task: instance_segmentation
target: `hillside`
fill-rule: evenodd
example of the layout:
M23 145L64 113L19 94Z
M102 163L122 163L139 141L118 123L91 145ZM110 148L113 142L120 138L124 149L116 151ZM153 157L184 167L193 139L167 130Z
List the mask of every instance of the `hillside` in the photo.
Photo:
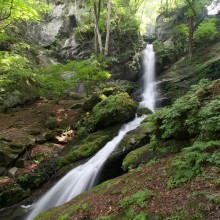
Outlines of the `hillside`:
M19 0L0 4L0 78L0 218L7 220L57 219L61 220L70 219L127 219L204 220L219 219L220 187L219 171L220 159L220 43L220 21L219 14L210 15L210 10L205 7L210 3L215 8L217 1L189 1L115 0L86 2L82 0L49 1L29 2ZM24 13L19 13L22 6Z

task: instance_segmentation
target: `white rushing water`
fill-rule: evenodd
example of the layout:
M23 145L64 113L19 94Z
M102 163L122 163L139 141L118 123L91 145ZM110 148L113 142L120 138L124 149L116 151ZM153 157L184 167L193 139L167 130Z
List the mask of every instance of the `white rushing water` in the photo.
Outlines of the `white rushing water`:
M143 64L144 72L143 76L144 86L144 90L142 94L142 100L140 103L140 107L146 107L150 109L150 110L154 112L155 111L156 93L155 73L155 54L153 49L153 45L149 44L151 45L147 45L146 49L143 52Z
M44 195L31 207L32 210L26 218L26 220L33 220L36 215L50 207L61 205L73 198L84 191L89 189L94 186L97 180L99 174L105 162L109 156L115 149L121 141L126 134L128 132L137 128L146 116L141 117L137 117L132 121L122 126L117 136L110 141L94 156L90 160L84 164L75 168L69 172L56 184ZM147 94L147 92L152 92L154 88L148 89L145 86L154 87L150 84L154 84L154 76L144 76L144 85L145 89L142 95L142 101L140 104L141 107L147 107L153 111L154 111L155 100L153 100L153 96L151 94ZM147 69L144 74L154 74L154 72L148 72L153 69L154 64L150 63L155 61L150 59L155 56L152 55L153 49L152 45L148 45L144 52L144 65Z

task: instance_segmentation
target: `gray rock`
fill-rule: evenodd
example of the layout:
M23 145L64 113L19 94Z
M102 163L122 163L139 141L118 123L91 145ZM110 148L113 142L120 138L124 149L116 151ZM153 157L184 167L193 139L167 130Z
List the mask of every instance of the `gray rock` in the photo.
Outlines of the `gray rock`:
M49 4L51 8L49 12L41 22L37 24L32 24L32 28L28 28L28 31L30 35L34 38L35 42L42 46L47 47L51 45L58 39L62 36L69 36L72 31L73 27L76 27L76 19L74 15L75 10L72 9L76 7L75 6L74 3L65 1L59 4L51 3Z
M8 171L8 176L12 178L14 178L15 175L18 169L17 167L14 167L9 170Z

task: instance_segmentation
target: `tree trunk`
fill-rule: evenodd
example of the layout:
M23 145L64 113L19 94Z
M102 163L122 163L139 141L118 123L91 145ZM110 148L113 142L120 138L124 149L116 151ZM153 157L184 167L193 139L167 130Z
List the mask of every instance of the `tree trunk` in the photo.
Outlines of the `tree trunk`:
M96 45L100 46L99 47L99 51L101 55L103 50L102 47L102 42L101 35L99 29L99 20L100 16L101 4L101 0L98 0L98 4L97 2L94 2L94 12L93 16L95 25L94 29L95 35L95 47L97 47ZM98 52L97 50L96 54L97 52L96 57L98 57Z
M106 34L105 49L105 55L108 55L109 50L109 46L110 32L110 27L111 23L110 18L111 20L111 14L112 0L108 0L108 8L107 23Z
M189 21L189 31L188 46L188 57L192 57L193 51L193 36L194 32L193 21L193 17L191 17Z

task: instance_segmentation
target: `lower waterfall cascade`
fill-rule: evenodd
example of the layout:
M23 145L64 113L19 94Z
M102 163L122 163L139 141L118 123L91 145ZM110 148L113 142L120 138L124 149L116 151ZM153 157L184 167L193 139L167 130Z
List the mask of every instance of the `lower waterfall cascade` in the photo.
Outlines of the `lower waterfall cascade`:
M28 220L32 220L41 212L47 209L47 208L61 205L70 200L74 197L87 190L94 186L97 182L100 173L107 159L110 155L116 148L123 138L128 132L137 128L146 117L145 115L141 117L135 117L135 119L123 125L119 131L117 136L110 141L86 163L75 168L70 171L60 180L46 193L33 205L29 206L28 215L23 219ZM142 94L142 100L139 105L140 108L146 107L147 108L154 112L155 110L156 91L155 86L155 55L153 49L153 45L149 44L143 52L143 61L144 71L143 75L144 85L144 90Z

